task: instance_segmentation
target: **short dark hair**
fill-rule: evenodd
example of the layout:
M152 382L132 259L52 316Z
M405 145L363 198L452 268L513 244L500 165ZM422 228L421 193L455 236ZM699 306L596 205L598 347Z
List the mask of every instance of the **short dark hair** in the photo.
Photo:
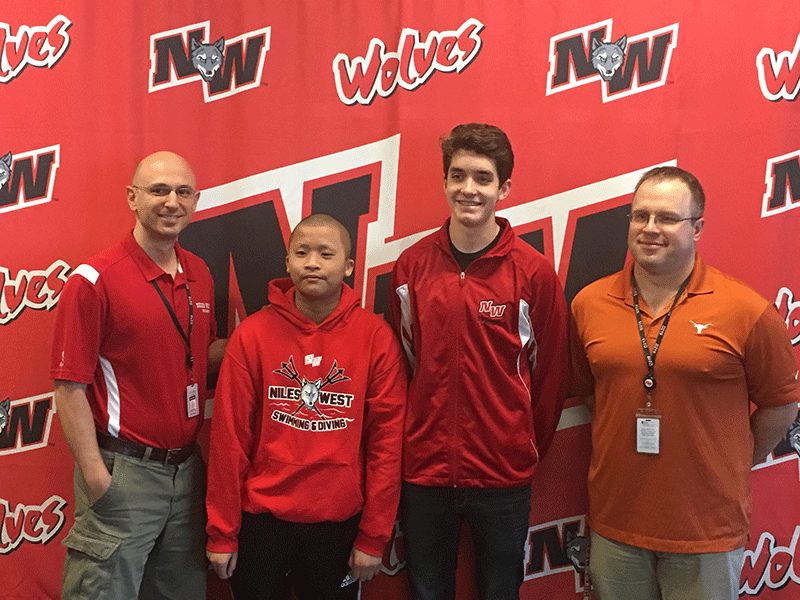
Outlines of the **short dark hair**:
M456 126L448 136L440 138L440 142L443 154L443 167L446 180L453 156L458 150L465 150L486 156L494 161L499 179L499 185L503 185L511 176L514 164L514 158L511 144L506 134L498 126L478 123L470 123Z
M663 166L651 169L643 174L636 185L634 191L634 196L643 183L652 180L657 183L658 182L670 180L677 180L683 182L689 189L696 214L694 216L698 218L703 216L705 204L705 196L703 188L699 181L694 175L687 171L678 167L672 166Z
M323 213L314 213L302 219L294 228L290 236L287 246L290 247L295 233L300 226L332 226L338 229L345 252L345 258L349 260L351 258L352 250L351 236L345 226L338 220L329 214Z

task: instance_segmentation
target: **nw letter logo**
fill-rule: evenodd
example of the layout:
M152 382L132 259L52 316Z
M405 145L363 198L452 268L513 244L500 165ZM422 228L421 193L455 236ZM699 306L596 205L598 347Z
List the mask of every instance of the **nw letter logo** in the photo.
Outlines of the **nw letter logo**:
M575 516L536 526L529 527L525 545L526 553L526 560L524 564L524 580L536 579L563 572L575 572L575 579L576 591L583 588L583 576L576 572L569 551L570 541L577 536L585 535L586 531L584 516Z
M603 103L662 86L666 83L672 53L677 44L678 23L636 36L624 35L614 42L611 34L612 18L555 36L550 39L550 69L548 74L546 96L593 82L601 83Z
M48 202L52 199L53 189L56 173L59 166L59 145L48 147L26 152L14 154L8 153L3 157L0 166L0 213Z
M149 93L195 81L202 83L205 102L221 99L259 86L263 69L265 56L270 46L270 27L254 30L233 38L219 38L215 43L209 43L210 20L176 29L155 34L150 37L150 56Z
M506 305L496 305L490 300L486 301L481 301L479 308L479 313L489 314L488 315L493 318L499 318L503 316Z
M765 181L766 189L763 199L761 218L800 207L800 150L767 160Z
M51 393L39 396L15 401L11 404L7 414L7 425L0 430L0 456L41 448L47 446L52 417L55 412Z
M201 205L191 223L180 235L181 246L203 257L214 278L218 297L215 307L218 331L232 332L238 319L262 309L265 290L272 279L285 276L286 241L292 229L303 217L314 212L328 212L343 223L352 237L357 268L347 281L362 297L362 307L386 314L392 266L402 251L435 229L396 238L394 231L400 143L399 135L365 145L248 176L246 187L229 182L202 191ZM654 166L676 165L676 160L643 166L639 169L546 197L534 199L497 212L509 220L519 237L550 259L558 271L569 302L587 283L620 270L624 265L627 252L627 214L630 210L630 195L641 175ZM269 256L271 260L253 261L252 256ZM209 245L207 239L219 240L219 244Z

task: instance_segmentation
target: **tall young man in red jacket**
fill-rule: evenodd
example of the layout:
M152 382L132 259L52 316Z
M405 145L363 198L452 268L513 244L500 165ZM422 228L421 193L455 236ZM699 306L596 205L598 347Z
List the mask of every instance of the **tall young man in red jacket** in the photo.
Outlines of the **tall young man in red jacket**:
M415 600L453 600L458 542L462 521L467 520L475 547L478 596L484 600L517 600L523 579L524 544L529 523L531 479L537 464L550 443L562 409L567 381L567 311L562 288L550 262L515 235L508 221L495 216L496 205L510 193L513 152L504 131L494 126L473 123L457 126L443 141L444 189L452 214L442 228L403 252L393 270L390 303L391 322L401 340L412 369L405 426L401 510L412 595Z
M356 599L361 581L371 579L379 570L384 549L393 529L400 492L400 463L406 384L400 348L388 324L381 318L361 308L358 296L342 280L354 270L348 231L330 215L318 214L303 219L290 236L287 268L290 278L271 281L269 292L270 305L244 320L235 330L225 356L217 387L211 430L207 501L209 538L206 552L219 577L229 578L235 598L289 599L291 587L300 600Z

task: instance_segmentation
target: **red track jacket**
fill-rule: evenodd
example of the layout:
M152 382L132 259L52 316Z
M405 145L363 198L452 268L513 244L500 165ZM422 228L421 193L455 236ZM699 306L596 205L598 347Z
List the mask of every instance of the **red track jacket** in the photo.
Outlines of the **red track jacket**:
M449 248L448 224L403 252L395 266L390 291L390 320L402 342L413 373L409 384L403 455L403 480L419 485L498 488L520 486L529 483L536 465L551 442L564 403L568 378L567 347L568 316L563 291L553 267L543 256L516 236L508 222L498 218L504 229L496 246L462 272Z

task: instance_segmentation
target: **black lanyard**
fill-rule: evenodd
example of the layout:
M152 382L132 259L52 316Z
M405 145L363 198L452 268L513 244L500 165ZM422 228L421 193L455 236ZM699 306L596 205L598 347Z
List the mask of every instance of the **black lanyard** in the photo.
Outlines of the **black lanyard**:
M643 380L643 384L648 393L656 386L656 381L654 375L654 367L656 355L667 327L671 314L677 303L681 295L687 286L691 275L684 280L679 289L674 299L671 307L664 320L657 337L652 352L650 352L646 338L639 305L637 289L635 278L632 273L632 290L634 305L638 328L640 333L642 346L648 369L647 377Z
M162 291L157 284L155 280L151 282L157 291L168 311L176 327L184 341L187 347L187 365L191 371L193 368L193 357L191 345L191 339L193 324L193 307L190 289L187 283L185 284L189 308L188 334L183 329L174 311Z

